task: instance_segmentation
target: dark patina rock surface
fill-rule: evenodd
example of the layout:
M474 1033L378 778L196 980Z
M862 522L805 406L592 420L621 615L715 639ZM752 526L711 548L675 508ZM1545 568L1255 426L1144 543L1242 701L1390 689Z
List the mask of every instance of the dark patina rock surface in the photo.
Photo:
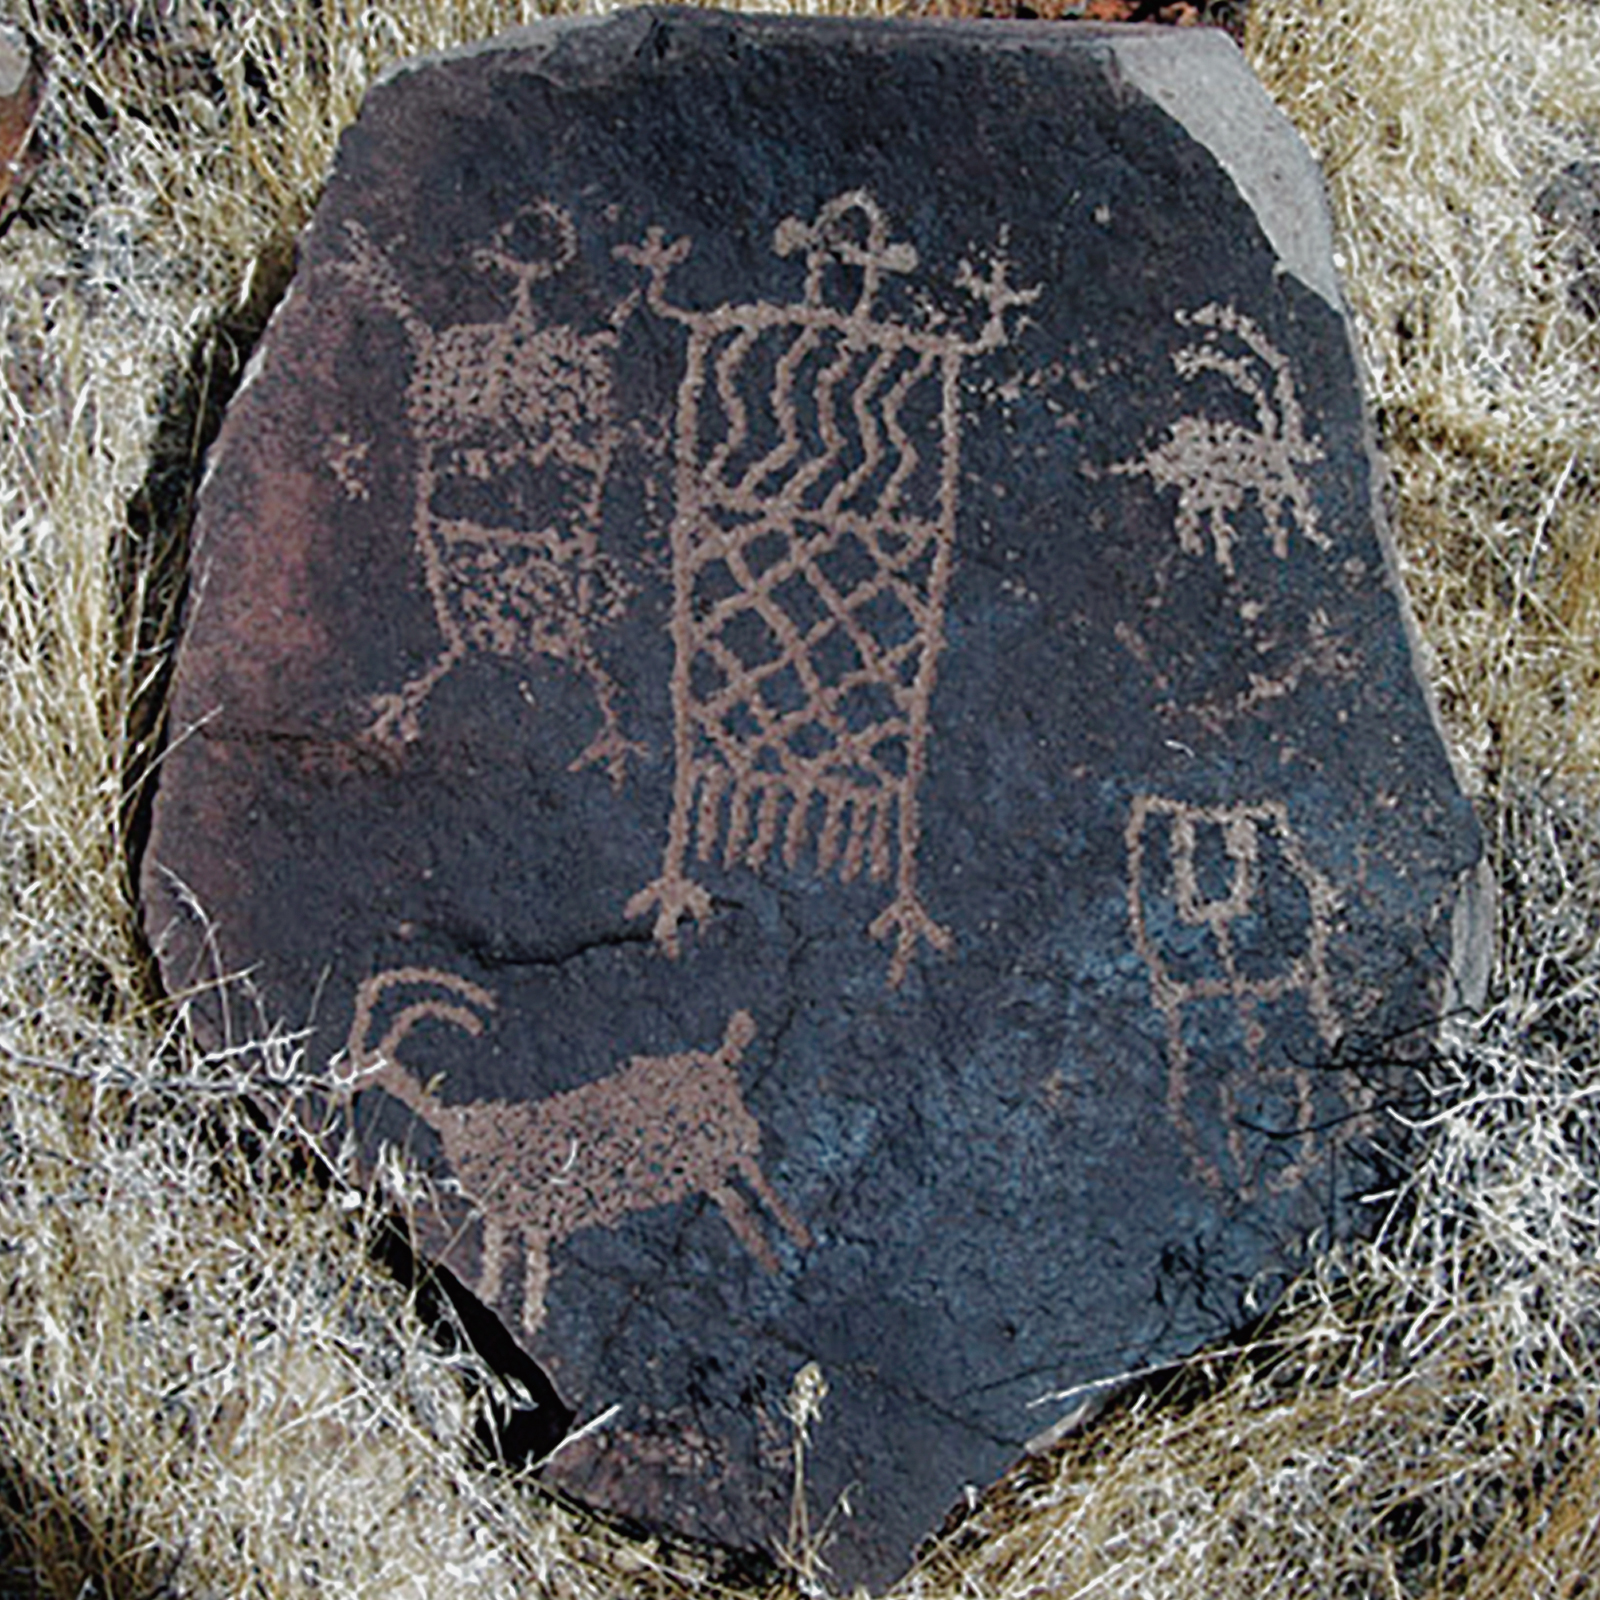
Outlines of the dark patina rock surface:
M743 1548L781 1548L791 1507L790 1385L814 1361L830 1389L806 1461L814 1520L849 1495L827 1555L836 1582L889 1580L967 1486L989 1482L1075 1402L1047 1396L1178 1357L1236 1324L1313 1228L1346 1226L1406 1060L1478 958L1477 838L1418 681L1376 498L1356 373L1311 162L1222 35L1030 25L861 24L646 12L543 28L391 76L347 136L295 280L223 431L204 492L169 750L144 872L148 926L171 986L248 967L267 1017L312 1027L311 1058L364 1083L354 1112L368 1144L405 1139L443 1182L427 1240L514 1329L582 1422L618 1409L547 1470L580 1498Z

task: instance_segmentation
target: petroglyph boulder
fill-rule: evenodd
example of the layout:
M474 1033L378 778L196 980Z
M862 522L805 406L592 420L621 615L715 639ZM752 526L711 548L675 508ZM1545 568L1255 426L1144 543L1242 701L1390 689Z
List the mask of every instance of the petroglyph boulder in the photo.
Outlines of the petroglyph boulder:
M581 1423L618 1408L546 1470L591 1502L739 1547L781 1552L791 1531L791 1383L812 1362L829 1390L806 1457L814 1527L848 1494L824 1552L835 1583L890 1580L968 1485L990 1482L1094 1385L1183 1356L1262 1305L1312 1231L1350 1226L1436 1018L1482 975L1479 842L1415 673L1314 169L1221 34L1057 26L883 24L642 12L545 27L391 76L347 136L299 269L218 442L202 499L169 750L143 873L149 931L171 988L247 968L263 1015L298 1027L369 1154L403 1143L436 1181L423 1235L542 1364Z

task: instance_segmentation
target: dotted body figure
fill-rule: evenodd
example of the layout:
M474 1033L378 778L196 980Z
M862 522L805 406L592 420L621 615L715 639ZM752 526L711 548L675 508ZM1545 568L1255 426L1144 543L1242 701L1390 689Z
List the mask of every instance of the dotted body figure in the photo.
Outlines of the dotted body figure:
M1007 286L1003 264L982 280L965 262L957 282L985 305L988 317L974 338L888 319L875 304L886 274L912 272L919 258L910 244L890 242L883 214L869 193L854 190L829 201L812 224L790 217L775 230L775 253L805 259L805 293L798 303L751 302L690 311L667 301L666 278L691 247L652 230L644 245L617 252L648 273L647 305L689 330L675 421L675 516L671 527L674 750L674 802L661 874L627 903L628 916L656 913L655 937L676 956L682 918L708 916L710 896L690 875L690 856L758 869L776 853L793 869L813 843L817 874L894 880L894 896L869 929L893 945L889 982L898 985L920 940L946 950L951 935L928 914L917 892L918 790L926 769L933 695L957 525L963 362L1007 343L1005 313L1037 296Z
M760 1165L761 1128L743 1102L737 1067L756 1030L748 1012L733 1013L719 1049L633 1059L609 1076L531 1104L489 1100L460 1104L442 1103L399 1058L400 1046L419 1025L432 1021L478 1037L496 1005L492 993L456 974L433 968L400 968L378 973L359 988L347 1052L350 1091L377 1086L406 1106L436 1134L451 1174L482 1220L481 1266L476 1291L491 1306L502 1296L508 1242L519 1241L523 1260L522 1325L530 1336L543 1325L554 1247L584 1228L613 1227L627 1215L706 1196L715 1202L739 1242L767 1272L779 1271L778 1259L737 1179L763 1205L798 1248L810 1248L812 1236L770 1185Z
M1318 1159L1316 1073L1305 1061L1269 1072L1263 1062L1264 1010L1299 1001L1323 1044L1333 1046L1341 1032L1325 957L1339 896L1307 859L1281 802L1200 807L1147 795L1134 801L1127 828L1129 913L1134 942L1148 970L1152 1002L1166 1023L1167 1107L1199 1177L1211 1189L1251 1199L1261 1181L1247 1139L1243 1106L1271 1099L1288 1108L1287 1124L1268 1130L1289 1154L1261 1185L1274 1194L1299 1186ZM1227 1049L1225 1033L1238 1037L1242 1051L1227 1068L1202 1083L1195 1075L1187 1027L1194 1022L1204 1029L1215 1050ZM1193 1109L1201 1093L1214 1097L1211 1114L1223 1130L1221 1146L1203 1139ZM1232 1013L1233 1030L1223 1029L1214 1007Z
M620 788L629 756L641 749L623 736L616 707L617 687L595 653L594 632L622 615L630 593L617 566L598 549L602 504L615 445L611 367L616 334L542 322L533 305L535 286L565 269L576 252L575 230L565 211L541 200L499 229L490 248L475 253L475 265L511 280L511 312L499 321L434 329L417 314L385 260L358 225L350 224L351 256L339 269L364 284L404 327L415 356L404 408L420 457L414 490L413 533L442 642L435 660L398 690L376 697L370 735L383 742L409 742L419 735L419 712L437 684L470 650L522 661L544 657L566 663L588 679L601 715L601 731L570 767L603 765Z

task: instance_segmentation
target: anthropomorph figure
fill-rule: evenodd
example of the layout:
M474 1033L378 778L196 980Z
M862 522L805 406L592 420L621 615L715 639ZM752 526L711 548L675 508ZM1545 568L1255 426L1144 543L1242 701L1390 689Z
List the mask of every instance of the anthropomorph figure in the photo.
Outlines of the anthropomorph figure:
M817 873L895 879L894 896L869 929L893 944L889 982L899 984L920 941L947 949L951 934L928 914L918 893L919 791L928 761L932 701L957 529L963 362L1008 343L1006 315L1039 293L1010 287L1001 263L985 278L964 262L957 281L986 312L975 335L894 319L878 303L887 276L916 269L916 249L891 239L877 201L863 190L837 195L811 223L790 217L775 230L775 253L805 261L803 298L688 309L667 300L667 279L692 248L653 229L642 246L617 251L648 273L647 306L689 332L675 424L675 515L671 526L675 794L661 874L627 903L630 917L656 912L655 936L676 955L684 916L706 917L711 899L690 873L690 856L758 870L776 852L791 869L814 841Z
M1129 914L1134 941L1148 971L1152 1002L1166 1023L1167 1109L1189 1153L1196 1174L1208 1187L1247 1199L1262 1188L1277 1194L1298 1186L1319 1158L1317 1089L1331 1074L1316 1071L1311 1052L1335 1044L1341 1033L1326 955L1340 896L1308 859L1281 802L1208 806L1142 795L1135 800L1127 826ZM1298 1054L1266 1060L1269 1012L1299 1010L1309 1025ZM1244 1112L1251 1103L1275 1106L1270 1126ZM1195 1037L1210 1039L1210 1062L1196 1059Z
M617 566L599 548L602 504L615 445L611 363L616 334L609 329L588 332L540 317L534 290L569 266L577 248L574 226L565 211L546 201L534 201L501 228L473 264L511 284L511 309L502 320L434 328L419 315L388 262L359 225L350 224L351 253L338 269L363 285L405 328L415 363L405 395L406 419L419 454L413 496L413 534L442 642L438 656L399 689L376 697L370 734L383 742L416 738L421 709L437 685L471 650L527 662L541 656L565 663L588 680L601 715L602 729L571 766L603 765L620 788L629 756L641 748L623 737L616 702L619 690L596 654L596 632L621 616L630 593Z

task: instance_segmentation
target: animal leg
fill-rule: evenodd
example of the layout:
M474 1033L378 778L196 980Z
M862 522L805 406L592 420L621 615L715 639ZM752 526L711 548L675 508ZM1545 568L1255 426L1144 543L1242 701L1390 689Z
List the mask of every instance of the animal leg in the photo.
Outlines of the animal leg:
M503 1227L485 1213L481 1223L481 1257L477 1285L478 1298L486 1305L492 1308L500 1298L503 1290L503 1272L506 1237Z
M546 1296L550 1280L549 1241L541 1235L524 1229L521 1233L524 1259L523 1278L523 1306L522 1323L525 1334L529 1336L536 1334L544 1322L546 1313Z
M804 1223L787 1206L772 1188L757 1162L749 1156L741 1156L738 1160L739 1170L753 1191L773 1215L795 1244L804 1250L812 1247L813 1239Z
M767 1272L778 1272L779 1264L775 1254L761 1232L757 1219L748 1204L740 1194L729 1186L723 1185L708 1189L707 1193L715 1200L736 1237Z
M577 772L591 765L602 765L606 767L614 789L620 793L627 775L627 764L630 757L643 758L648 755L648 747L623 735L614 702L617 690L614 681L589 651L584 650L579 658L580 667L591 684L603 721L603 729L570 765L568 771Z

